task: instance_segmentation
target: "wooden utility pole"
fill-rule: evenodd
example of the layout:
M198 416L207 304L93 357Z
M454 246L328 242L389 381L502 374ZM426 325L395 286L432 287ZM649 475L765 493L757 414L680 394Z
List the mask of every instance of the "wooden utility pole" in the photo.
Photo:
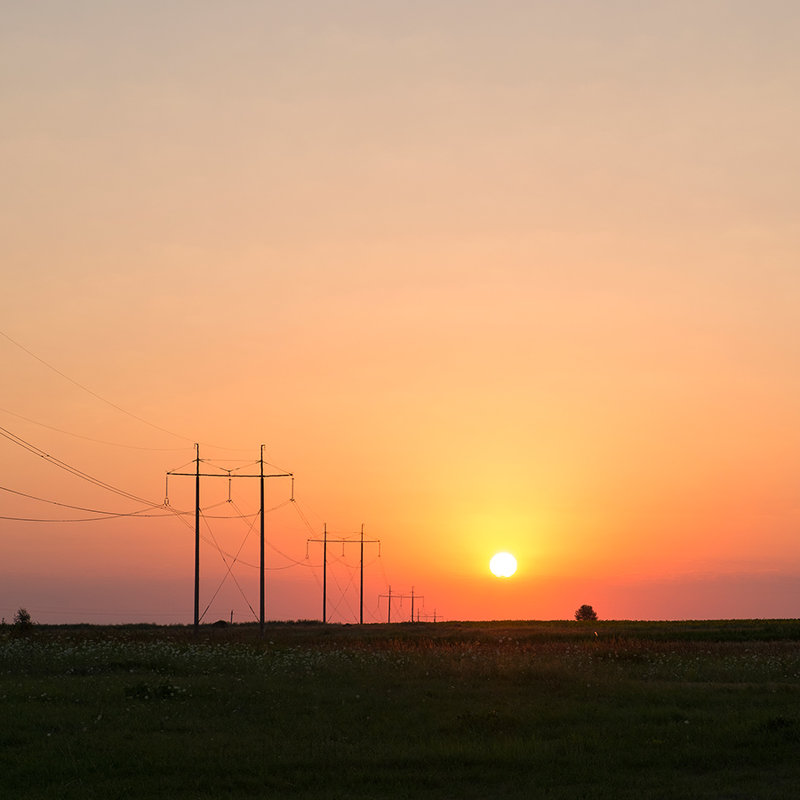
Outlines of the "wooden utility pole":
M264 637L265 619L265 505L264 444L261 444L260 453L260 564L260 636Z
M200 542L200 470L199 443L195 443L196 455L195 516L195 566L194 589L194 634L197 635L199 631L199 582L200 560L199 556Z
M364 526L362 522L360 533L360 592L359 615L360 624L363 624L363 585L364 553Z
M391 586L389 586L388 591L388 595L379 595L379 601L383 597L388 597L388 604L387 623L391 623L391 601L392 597Z

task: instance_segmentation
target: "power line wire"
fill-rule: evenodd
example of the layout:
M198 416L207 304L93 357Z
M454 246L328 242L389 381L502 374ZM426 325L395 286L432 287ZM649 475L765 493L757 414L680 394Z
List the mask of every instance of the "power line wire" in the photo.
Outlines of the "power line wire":
M109 516L137 516L140 512L115 512L107 510L102 510L80 506L43 498L30 494L2 486L0 486L0 490L12 494L40 502L71 509L81 511ZM159 516L168 516L168 514L160 514ZM178 512L181 513L190 513L188 512Z
M197 442L196 438L191 438L158 425L142 417L131 412L119 405L109 400L66 374L33 352L0 329L0 335L12 344L37 361L61 377L101 402L141 423L161 432L188 442ZM216 449L238 451L242 448L229 448L202 442L201 443Z
M155 452L172 452L184 450L184 447L166 448L157 448L113 442L82 435L40 422L5 408L0 408L0 411L27 422L44 428L49 430L77 438L82 440L115 447Z
M242 597L250 609L255 619L259 619L249 600L233 572L233 565L238 561L238 554L244 546L249 534L252 529L251 525L236 555L232 556L228 554L231 559L229 564L222 549L219 545L208 522L205 517L201 517L203 520L216 548L220 555L226 568L226 572L199 619L202 620L210 608L214 600L229 576L232 579Z
M161 508L163 504L153 502L114 486L79 469L49 454L37 446L8 430L0 426L0 435L15 444L21 447L32 454L41 458L72 475L113 493L153 508Z

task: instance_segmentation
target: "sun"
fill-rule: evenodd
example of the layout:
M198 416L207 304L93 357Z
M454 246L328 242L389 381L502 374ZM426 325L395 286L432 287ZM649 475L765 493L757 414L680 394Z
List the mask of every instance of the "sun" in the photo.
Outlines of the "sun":
M517 571L517 563L516 559L511 553L505 552L497 552L491 559L489 563L490 570L495 576L505 578L512 576Z

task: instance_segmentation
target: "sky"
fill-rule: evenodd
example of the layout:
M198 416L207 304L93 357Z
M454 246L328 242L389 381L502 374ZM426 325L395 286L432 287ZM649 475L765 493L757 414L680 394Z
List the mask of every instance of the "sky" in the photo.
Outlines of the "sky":
M359 621L360 529L364 525L364 620L409 619L412 595L420 619L567 619L586 602L604 619L795 618L800 612L800 266L800 6L794 0L653 2L572 0L261 2L9 2L0 3L0 226L3 290L0 294L0 612L7 621L23 606L40 622L192 622L194 569L194 479L166 473L202 469L224 476L201 480L200 610L204 619L255 620L259 610L259 480L251 478L263 451L267 471L295 477L266 479L266 618L322 618L323 530L329 535L326 614L331 622ZM507 580L491 576L487 562L501 549L516 555L519 571Z

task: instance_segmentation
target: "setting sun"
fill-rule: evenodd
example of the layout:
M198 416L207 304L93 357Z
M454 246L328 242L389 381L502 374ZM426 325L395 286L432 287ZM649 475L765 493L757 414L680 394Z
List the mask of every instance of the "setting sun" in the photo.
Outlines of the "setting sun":
M507 552L499 552L492 557L489 564L490 570L495 576L504 578L512 576L517 571L517 562L515 557L511 554Z

